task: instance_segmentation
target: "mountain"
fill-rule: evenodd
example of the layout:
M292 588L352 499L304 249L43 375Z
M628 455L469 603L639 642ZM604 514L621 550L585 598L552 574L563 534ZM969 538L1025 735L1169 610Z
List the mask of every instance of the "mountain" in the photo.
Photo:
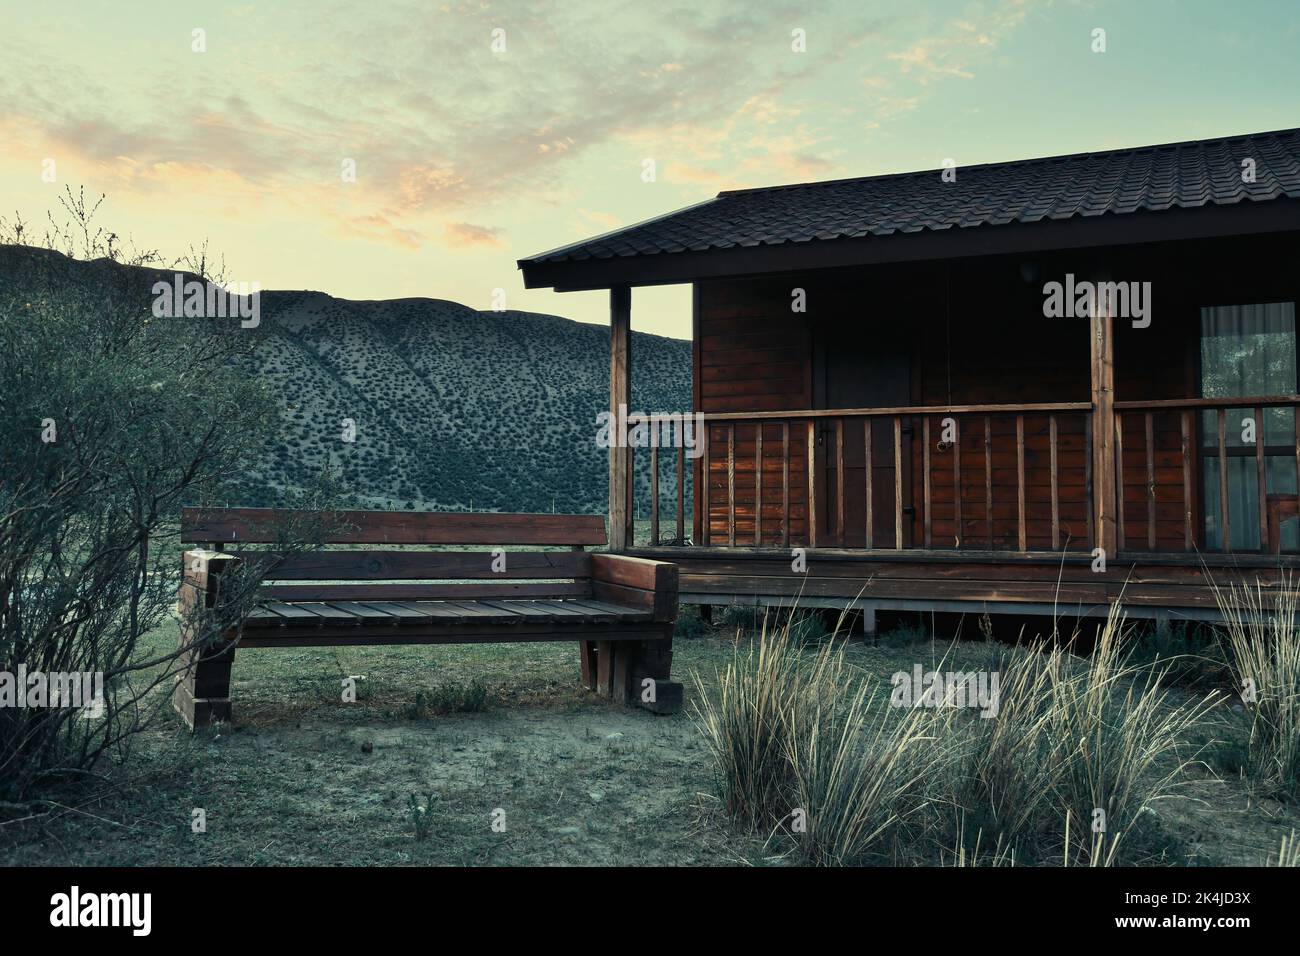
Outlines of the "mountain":
M400 509L601 512L607 511L608 452L596 445L596 414L608 409L609 329L556 316L516 311L481 312L447 300L416 298L353 302L318 292L263 291L249 372L267 382L280 408L278 437L234 504L275 505L287 490L305 488L326 468L358 506ZM690 412L690 342L633 332L633 409L648 412ZM21 287L34 264L58 266L85 282L133 269L103 260L84 262L25 246L0 245L0 286ZM675 470L671 455L662 455L660 485L663 502L676 501ZM637 454L638 514L648 509L649 455ZM142 295L161 277L171 281L173 271L138 269Z
M513 311L480 312L454 302L432 299L348 301L313 292L263 292L261 302L262 341L255 354L255 371L281 398L281 440L264 475L271 485L296 485L326 464L357 494L379 507L603 512L607 508L607 452L596 445L596 415L609 407L609 329L543 314ZM690 411L690 342L634 332L633 408L646 411ZM665 460L660 482L664 501L676 496L675 475ZM638 460L641 507L648 507L648 454ZM355 425L355 441L342 441L347 419Z

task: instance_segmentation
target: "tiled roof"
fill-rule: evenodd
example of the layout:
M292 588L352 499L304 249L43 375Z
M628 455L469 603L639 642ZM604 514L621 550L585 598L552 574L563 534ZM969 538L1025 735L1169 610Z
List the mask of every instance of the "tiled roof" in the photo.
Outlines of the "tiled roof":
M1300 197L1300 128L1215 139L956 168L955 182L944 182L938 170L722 192L715 199L639 224L521 260L521 265L632 257L948 230L1196 207ZM1243 182L1243 160L1254 160L1255 182Z

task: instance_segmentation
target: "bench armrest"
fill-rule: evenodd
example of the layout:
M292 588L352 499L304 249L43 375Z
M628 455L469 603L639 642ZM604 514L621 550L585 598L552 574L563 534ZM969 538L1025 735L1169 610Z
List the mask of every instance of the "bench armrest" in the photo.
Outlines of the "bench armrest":
M591 572L593 595L599 598L650 610L656 622L672 622L676 619L678 599L678 567L673 563L615 554L597 553L591 555Z
M234 555L225 552L197 549L185 551L182 556L182 578L180 600L182 614L187 610L216 607L220 596L219 586L222 575L234 568L240 559Z

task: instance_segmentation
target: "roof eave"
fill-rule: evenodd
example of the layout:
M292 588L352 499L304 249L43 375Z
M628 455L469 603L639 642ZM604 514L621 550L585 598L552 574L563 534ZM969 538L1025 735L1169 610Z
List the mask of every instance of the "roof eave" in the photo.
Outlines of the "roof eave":
M699 251L546 262L520 261L526 288L553 288L557 291L595 290L621 285L640 286L688 283L706 279L733 278L814 269L1045 251L1300 230L1300 200L1280 198L1231 204L1117 214L992 226L986 225L874 237L827 240Z

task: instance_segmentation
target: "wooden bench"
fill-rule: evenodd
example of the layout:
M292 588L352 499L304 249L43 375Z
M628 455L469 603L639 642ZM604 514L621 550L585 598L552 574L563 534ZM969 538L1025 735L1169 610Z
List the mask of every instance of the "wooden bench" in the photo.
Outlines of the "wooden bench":
M677 603L677 570L675 564L583 550L607 543L603 516L349 511L328 514L328 545L384 545L383 549L237 550L242 545L283 542L285 527L308 513L257 509L184 509L182 513L182 542L206 547L184 553L180 602L182 646L195 643L201 609L222 610L222 581L242 560L270 568L247 615L185 658L172 701L191 727L231 719L230 674L235 648L555 641L578 641L582 684L601 695L667 714L681 709L682 687L670 679L673 625ZM494 546L492 550L465 551L396 549L390 546ZM515 549L519 546L568 546L568 551Z

